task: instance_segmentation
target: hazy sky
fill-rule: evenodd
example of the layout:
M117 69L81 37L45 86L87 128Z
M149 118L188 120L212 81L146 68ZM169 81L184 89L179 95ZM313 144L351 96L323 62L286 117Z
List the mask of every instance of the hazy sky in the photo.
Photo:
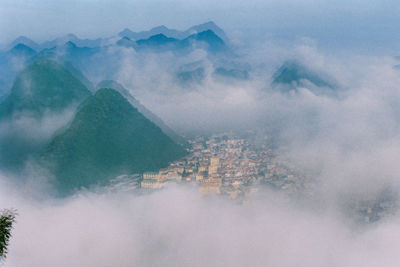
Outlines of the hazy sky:
M231 35L244 38L250 36L265 39L276 37L293 40L298 38L307 37L315 39L321 44L327 47L357 47L361 49L377 49L388 48L392 50L399 48L400 38L398 31L400 24L400 2L396 0L338 0L334 1L322 0L254 0L247 1L227 0L214 1L208 0L182 0L162 1L152 0L146 1L106 0L0 0L0 43L7 43L21 35L25 35L37 41L41 41L68 33L74 33L81 37L87 37L110 36L127 27L133 30L142 30L163 24L171 28L184 29L192 25L201 23L209 20L213 20Z

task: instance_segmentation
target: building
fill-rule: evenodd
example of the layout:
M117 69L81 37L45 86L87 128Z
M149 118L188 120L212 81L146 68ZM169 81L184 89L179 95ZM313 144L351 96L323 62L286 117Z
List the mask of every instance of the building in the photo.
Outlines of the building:
M210 164L208 170L209 174L214 174L218 172L219 164L219 158L217 157L211 157L210 162Z
M143 173L143 180L156 179L158 180L159 178L159 173L157 172L147 172Z
M211 177L207 179L203 179L201 183L201 187L199 189L200 193L205 194L220 194L221 192L220 188L221 188L222 183L222 179L220 178L215 177Z
M159 182L157 179L144 179L146 180L142 180L141 184L141 188L148 189L159 189L163 187L164 185L164 184Z

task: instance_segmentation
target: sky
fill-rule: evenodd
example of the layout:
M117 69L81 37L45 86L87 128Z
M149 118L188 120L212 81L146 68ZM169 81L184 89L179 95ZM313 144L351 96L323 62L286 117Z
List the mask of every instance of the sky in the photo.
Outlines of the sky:
M357 47L360 51L370 52L375 50L394 51L400 48L400 36L396 31L400 23L400 2L395 0L384 0L380 1L370 0L331 1L323 0L269 0L233 1L223 0L219 1L175 0L170 1L84 0L79 1L75 0L2 0L0 4L0 43L8 43L22 34L38 42L54 38L63 34L74 33L81 37L93 38L114 35L126 27L136 31L143 30L160 25L183 30L193 25L212 20L225 30L232 38L246 39L253 38L262 40L274 38L294 40L298 38L306 37L314 39L323 47L330 49Z

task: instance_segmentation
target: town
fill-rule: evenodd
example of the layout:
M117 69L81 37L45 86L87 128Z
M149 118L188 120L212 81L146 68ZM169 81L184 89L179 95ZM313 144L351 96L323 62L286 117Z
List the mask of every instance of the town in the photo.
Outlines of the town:
M268 186L273 189L284 191L289 195L299 192L307 183L307 179L287 161L278 156L266 136L261 141L253 134L247 134L246 137L240 137L231 133L222 133L224 134L213 135L209 137L199 136L189 140L188 155L182 159L171 163L168 167L157 172L147 172L142 174L136 187L140 187L143 190L153 190L160 189L171 183L177 183L182 184L193 183L197 184L200 193L206 195L221 195L226 196L232 199L243 199L248 195L258 190L259 186Z

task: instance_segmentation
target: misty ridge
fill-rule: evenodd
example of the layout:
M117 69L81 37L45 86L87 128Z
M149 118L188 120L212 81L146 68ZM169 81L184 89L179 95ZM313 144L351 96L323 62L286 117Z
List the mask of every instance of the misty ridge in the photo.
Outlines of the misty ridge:
M285 44L272 40L264 42L230 39L230 35L213 22L207 22L181 31L160 26L147 30L135 32L127 28L108 38L82 39L73 34L40 43L22 36L0 50L0 208L10 207L19 210L5 262L11 266L166 266L397 266L399 261L399 165L395 163L400 156L400 62L397 55L366 55L326 52L308 38Z

